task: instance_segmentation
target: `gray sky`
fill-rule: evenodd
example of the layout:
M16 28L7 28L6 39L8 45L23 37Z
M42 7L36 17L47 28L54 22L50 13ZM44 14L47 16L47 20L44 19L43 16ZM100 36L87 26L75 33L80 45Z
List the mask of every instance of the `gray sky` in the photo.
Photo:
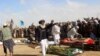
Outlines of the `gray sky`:
M33 21L34 24L38 24L38 22L40 19L44 19L47 21L45 22L50 22L52 19L58 22L63 22L64 20L64 22L73 20L74 22L75 20L80 18L80 20L84 17L93 17L91 16L95 17L100 16L100 0L0 0L0 25L11 19L13 19L15 23L15 25L19 26L19 21L22 20L24 21L25 25L26 26L30 25Z

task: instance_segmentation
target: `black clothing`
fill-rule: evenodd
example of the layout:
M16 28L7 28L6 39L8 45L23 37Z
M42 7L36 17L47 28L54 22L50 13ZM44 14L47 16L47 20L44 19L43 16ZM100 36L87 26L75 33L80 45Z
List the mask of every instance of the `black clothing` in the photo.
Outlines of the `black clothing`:
M43 39L47 39L48 37L48 35L47 28L43 28L39 26L38 26L35 31L36 35L35 34L36 40L40 41L39 42Z
M15 44L13 40L11 39L3 41L3 43L4 53L8 54L7 53L7 47L12 54L13 52L13 47Z
M51 36L52 36L52 28L54 24L52 23L51 23L47 25L47 30L48 28L47 32L48 30L48 35Z

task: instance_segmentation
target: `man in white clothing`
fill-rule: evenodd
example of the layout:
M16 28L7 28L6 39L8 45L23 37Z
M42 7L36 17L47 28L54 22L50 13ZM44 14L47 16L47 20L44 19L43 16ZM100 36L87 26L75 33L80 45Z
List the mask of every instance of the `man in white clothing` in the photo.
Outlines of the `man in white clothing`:
M52 34L54 38L54 41L56 45L60 43L60 26L59 28L58 23L55 23L53 27L52 28Z
M71 23L68 25L68 32L67 32L67 37L70 37L71 38L71 40L74 40L74 37L75 35L78 35L77 29L75 28L75 26L73 26L73 24ZM77 27L78 28L78 27Z

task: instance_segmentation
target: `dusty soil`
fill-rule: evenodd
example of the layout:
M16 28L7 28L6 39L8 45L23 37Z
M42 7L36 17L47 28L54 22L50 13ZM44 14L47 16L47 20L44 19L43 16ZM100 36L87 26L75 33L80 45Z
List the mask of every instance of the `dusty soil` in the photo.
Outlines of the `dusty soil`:
M14 50L14 56L42 56L41 53L41 52L40 48L33 48L28 45L15 45ZM4 56L2 45L0 45L0 56ZM53 55L47 54L47 56L56 56L58 55ZM9 53L8 54L9 56Z
M40 50L41 52L40 48L33 48L28 45L16 45L14 48L14 56L41 56L41 53ZM100 51L85 51L85 52L77 56L100 56ZM4 56L2 45L0 45L0 56ZM56 56L58 55L53 55L47 54L47 56Z

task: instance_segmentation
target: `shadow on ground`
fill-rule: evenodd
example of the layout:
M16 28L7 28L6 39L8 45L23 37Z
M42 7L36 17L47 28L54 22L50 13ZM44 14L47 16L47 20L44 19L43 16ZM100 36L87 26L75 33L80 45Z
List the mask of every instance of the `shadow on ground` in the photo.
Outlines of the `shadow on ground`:
M38 44L33 44L35 43L31 44L28 44L28 47L34 48L38 46Z

